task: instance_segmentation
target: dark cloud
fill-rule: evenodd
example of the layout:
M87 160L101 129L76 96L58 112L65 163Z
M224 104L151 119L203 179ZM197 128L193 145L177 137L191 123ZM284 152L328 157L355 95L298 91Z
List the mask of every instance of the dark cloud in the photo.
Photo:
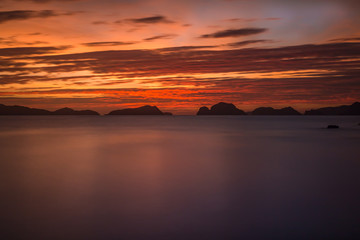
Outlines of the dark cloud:
M24 20L34 18L45 18L57 16L66 15L71 15L75 13L73 12L58 12L51 10L43 10L39 11L27 10L19 10L15 11L1 11L0 14L0 23L3 23L8 21L17 20Z
M273 21L281 20L281 18L269 17L271 18L264 18L264 20Z
M253 18L230 18L232 19L227 19L224 21L233 22L252 22L257 20L259 19Z
M267 31L267 29L265 28L242 28L240 29L230 29L214 32L215 33L201 35L201 38L218 38L233 37L246 36L258 34Z
M173 21L169 20L164 16L158 15L154 16L142 18L138 18L128 19L125 20L127 21L138 24L149 24L166 23L174 23ZM119 23L119 21L116 22Z
M41 45L48 44L48 42L40 41L26 42L17 40L16 36L9 36L11 37L3 38L0 37L0 44L11 46L13 46L15 45L19 47L21 45L31 46L32 45Z
M240 47L252 44L261 43L268 43L273 41L267 40L248 40L246 41L242 41L226 44L226 46L235 47Z
M275 48L254 48L223 50L209 50L209 46L193 46L174 48L169 48L150 50L136 50L102 51L73 54L40 56L31 59L40 63L50 63L55 66L41 70L52 72L67 72L83 70L89 70L97 73L116 74L120 77L132 77L159 76L169 74L221 73L232 72L251 72L258 73L290 71L306 71L313 68L315 72L325 72L327 77L332 77L335 73L339 77L351 76L358 78L359 72L358 67L360 63L357 59L360 54L360 43L332 43L334 44L304 45Z
M5 59L0 59L0 69L8 68L10 67L17 68L26 66L26 63L20 62L22 63L18 62L15 62L11 60Z
M32 36L38 36L43 34L39 32L33 32L35 33L30 33L27 35Z
M81 45L89 46L87 47L92 47L109 46L113 46L128 45L135 44L135 42L127 42L115 41L113 42L94 42L84 43Z
M224 21L233 22L251 22L264 20L267 21L273 21L282 19L280 18L276 18L273 17L269 18L235 18L227 19Z
M340 38L329 40L332 42L360 42L360 37L351 37L347 38Z
M158 49L158 51L165 52L174 52L189 51L199 49L208 49L218 47L216 46L182 46L180 47L171 47Z
M163 35L159 35L143 39L145 40L143 41L152 41L162 39L169 39L173 38L177 36L176 34L165 34Z
M68 46L63 46L59 47L28 47L8 48L0 48L0 56L17 56L36 55L43 54L52 53L66 49L71 48Z
M82 1L80 0L15 0L17 1L28 2L41 3L56 2L56 1L59 2L67 2L78 1Z
M350 43L313 44L271 48L253 48L222 50L213 50L208 46L190 46L171 48L135 50L97 51L72 54L55 54L40 56L15 56L7 59L0 65L1 71L18 73L11 76L7 75L0 76L0 84L19 83L24 83L32 81L50 81L55 80L81 83L85 79L91 79L92 74L68 77L57 76L56 72L70 72L85 71L100 74L105 78L110 78L115 80L117 84L121 84L122 80L129 82L129 78L134 78L142 83L157 83L162 88L156 89L105 89L107 85L115 83L111 80L99 81L99 89L60 89L51 91L17 92L12 95L18 96L36 94L80 94L85 97L89 94L100 94L106 96L108 101L114 101L125 98L130 95L135 96L143 103L151 101L183 103L187 101L194 102L198 100L226 101L255 102L283 101L286 105L290 101L309 102L330 100L337 101L347 99L348 101L360 98L359 65L360 43ZM36 67L32 65L12 65L16 62L21 62L22 58L38 64L48 64L48 67ZM8 93L2 92L3 96L12 96L10 89ZM42 72L40 76L33 73Z
M108 22L104 21L96 21L92 22L92 24L97 25L101 25L108 24Z

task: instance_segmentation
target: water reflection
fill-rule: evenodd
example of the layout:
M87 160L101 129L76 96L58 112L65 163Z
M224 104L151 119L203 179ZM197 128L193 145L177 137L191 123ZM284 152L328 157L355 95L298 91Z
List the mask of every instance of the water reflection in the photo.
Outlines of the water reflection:
M303 119L295 118L276 121L256 118L194 118L190 117L154 118L55 118L40 118L4 119L0 134L2 201L4 212L2 217L6 225L7 233L14 239L232 239L236 238L255 239L304 239L311 235L319 238L332 237L351 237L359 235L357 216L360 212L357 206L360 196L356 190L360 182L358 172L360 165L357 157L360 153L357 147L360 137L359 130L351 125L355 118L339 118L348 127L342 132L329 134L318 127L324 120L320 118Z

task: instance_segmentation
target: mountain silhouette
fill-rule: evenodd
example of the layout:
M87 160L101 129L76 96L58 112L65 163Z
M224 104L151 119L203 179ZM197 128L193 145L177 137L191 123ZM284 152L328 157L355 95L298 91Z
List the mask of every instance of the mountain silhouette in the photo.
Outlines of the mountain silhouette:
M21 106L16 106L18 105L12 106L8 106L1 104L0 105L0 115L51 115L51 112L47 110L32 108Z
M200 108L197 113L197 115L211 115L211 112L209 108L204 106L205 107L200 107Z
M280 109L275 109L271 107L260 107L258 108L257 108L250 114L255 115L301 115L300 113L291 107L288 107Z
M47 110L15 105L11 107L0 103L0 115L101 115L97 112L92 110L74 110L68 107L62 108L52 112ZM327 107L305 111L305 115L360 115L360 102L356 102L350 105L345 105L334 107ZM237 108L232 103L219 102L211 107L210 110L207 106L200 107L196 115L247 115L244 111ZM155 106L146 105L138 108L130 108L111 111L111 112L106 115L173 115L169 112L162 112ZM271 107L260 107L249 113L252 115L302 115L292 107L288 107L280 109L275 109Z
M197 115L245 115L247 114L243 111L237 108L236 107L236 106L231 103L227 103L221 102L212 106L210 109L206 107L202 107L198 110Z
M59 109L53 112L52 111L52 115L98 115L100 114L96 112L91 110L74 110L70 108L66 107L66 108Z
M130 108L112 111L106 115L171 115L171 113L164 113L161 111L155 106L145 105L147 106L144 106L136 108Z
M334 107L326 107L317 109L313 109L308 111L305 111L305 115L360 115L360 103L358 102L356 102L351 105L345 105Z
M98 115L100 114L96 112L91 110L79 110L81 111L74 110L70 108L64 108L57 110L53 112L47 110L41 109L32 108L21 106L8 106L1 104L0 105L0 115Z

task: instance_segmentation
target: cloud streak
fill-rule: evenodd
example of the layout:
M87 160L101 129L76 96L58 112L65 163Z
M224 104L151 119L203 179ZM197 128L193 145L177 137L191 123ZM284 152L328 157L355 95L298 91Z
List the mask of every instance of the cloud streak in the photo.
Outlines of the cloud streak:
M38 64L50 64L51 66L38 68L22 66L9 66L8 62L2 67L2 71L13 71L22 72L26 75L30 71L40 71L52 74L61 72L68 73L79 71L88 71L95 75L110 75L118 79L129 78L145 78L177 74L187 75L210 74L217 78L217 74L227 74L245 77L249 79L271 78L289 78L294 85L298 79L314 77L320 79L324 84L332 79L341 85L341 79L351 81L358 84L358 79L360 72L358 68L360 61L358 57L360 53L360 43L333 43L327 44L302 45L274 48L254 48L223 50L209 50L210 46L193 46L147 50L126 50L100 51L71 54L62 54L42 56L41 54L55 53L61 49L60 47L30 48L10 48L0 49L0 55L9 57L13 56L15 62L21 56ZM46 74L42 79L47 79ZM28 55L40 55L31 57Z
M143 39L145 40L143 41L151 41L163 39L171 39L176 37L178 35L174 34L162 34L164 35L159 35Z
M175 22L168 19L167 18L167 17L160 15L155 15L155 16L140 18L138 18L126 19L126 21L137 24L154 24L165 23L170 24L168 23L173 23Z
M3 23L10 21L19 20L25 20L35 18L45 18L58 16L67 15L71 15L75 13L73 12L64 12L62 13L51 10L43 10L39 11L29 10L17 10L15 11L1 11L0 14L0 24Z
M62 46L60 47L27 47L7 48L0 48L0 56L4 56L8 57L15 56L22 56L35 55L39 55L57 52L60 51L70 48L69 46Z
M251 22L264 20L267 21L272 21L281 20L281 18L276 18L272 17L274 18L235 18L227 19L224 21L231 22Z
M35 45L40 45L48 44L48 42L40 41L34 41L30 42L18 41L16 38L16 36L12 36L7 38L1 38L0 36L0 44L11 46L19 46L24 45L28 46Z
M347 38L340 38L329 40L332 42L360 42L360 37L351 37Z
M259 34L264 32L268 30L265 28L243 28L239 29L230 29L219 31L213 33L201 35L200 38L218 38L237 37L246 36L258 34Z
M121 73L124 68L128 70L126 74L130 75L134 72L140 75L146 75L148 76L175 73L207 73L230 72L268 72L291 71L314 69L332 70L346 72L350 69L356 70L355 63L359 63L360 43L334 43L330 44L324 44L302 45L274 48L254 48L227 50L219 50L215 51L203 49L209 46L168 48L151 50L133 50L101 51L71 54L44 56L34 57L33 60L41 63L48 62L46 63L58 64L66 62L71 62L73 66L63 66L61 65L49 71L63 71L67 72L72 71L69 67L76 69L85 70L90 66L93 71L100 73ZM17 55L46 53L50 51L56 51L60 48L10 48L6 49L0 49L0 53L9 55Z
M244 41L235 42L231 43L225 45L227 46L234 47L240 47L253 44L260 43L268 43L273 41L270 40L248 40Z
M24 2L28 2L41 3L56 2L56 1L59 2L67 2L82 1L80 0L17 0L15 1Z
M135 44L135 42L124 42L118 41L115 41L111 42L95 42L83 43L82 45L90 47L101 47L106 46L104 47L113 46L130 45Z

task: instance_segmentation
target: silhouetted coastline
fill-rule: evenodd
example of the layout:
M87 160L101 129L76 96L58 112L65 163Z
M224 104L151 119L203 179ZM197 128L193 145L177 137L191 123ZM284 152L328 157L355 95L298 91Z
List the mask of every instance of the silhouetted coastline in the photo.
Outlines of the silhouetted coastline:
M209 108L205 106L199 108L196 115L255 115L259 116L264 115L275 115L277 116L294 115L360 115L360 102L356 102L350 105L345 105L333 107L327 107L316 109L306 110L304 114L302 114L290 106L285 108L277 109L270 107L260 107L248 113L238 108L232 103L219 102ZM101 115L97 112L92 110L75 110L67 107L52 111L15 105L16 106L8 106L0 103L0 115L73 115ZM107 115L174 115L171 113L162 111L156 106L145 105L137 108L129 108L110 111Z
M70 108L63 108L52 112L47 110L41 109L31 108L23 106L8 106L1 104L0 105L0 115L101 115L95 111L89 110L74 110Z
M136 108L130 108L112 111L106 115L173 115L170 113L165 113L160 110L155 106L145 105L147 106L144 106Z
M75 110L65 107L67 108L64 108L57 110L52 113L52 115L101 115L97 112L92 110Z
M345 105L334 107L327 107L316 109L312 109L308 111L305 111L305 115L360 115L360 102L356 102L351 105Z
M46 110L33 108L30 108L22 106L8 106L1 104L0 105L0 115L51 115L51 112Z
M201 107L197 113L197 115L246 115L246 113L242 110L238 109L234 104L230 103L220 102L220 103L213 105L210 109L206 107Z
M252 113L251 111L251 115L301 115L301 113L291 107L288 107L280 109L275 109L271 107L258 107L260 108L256 108Z

